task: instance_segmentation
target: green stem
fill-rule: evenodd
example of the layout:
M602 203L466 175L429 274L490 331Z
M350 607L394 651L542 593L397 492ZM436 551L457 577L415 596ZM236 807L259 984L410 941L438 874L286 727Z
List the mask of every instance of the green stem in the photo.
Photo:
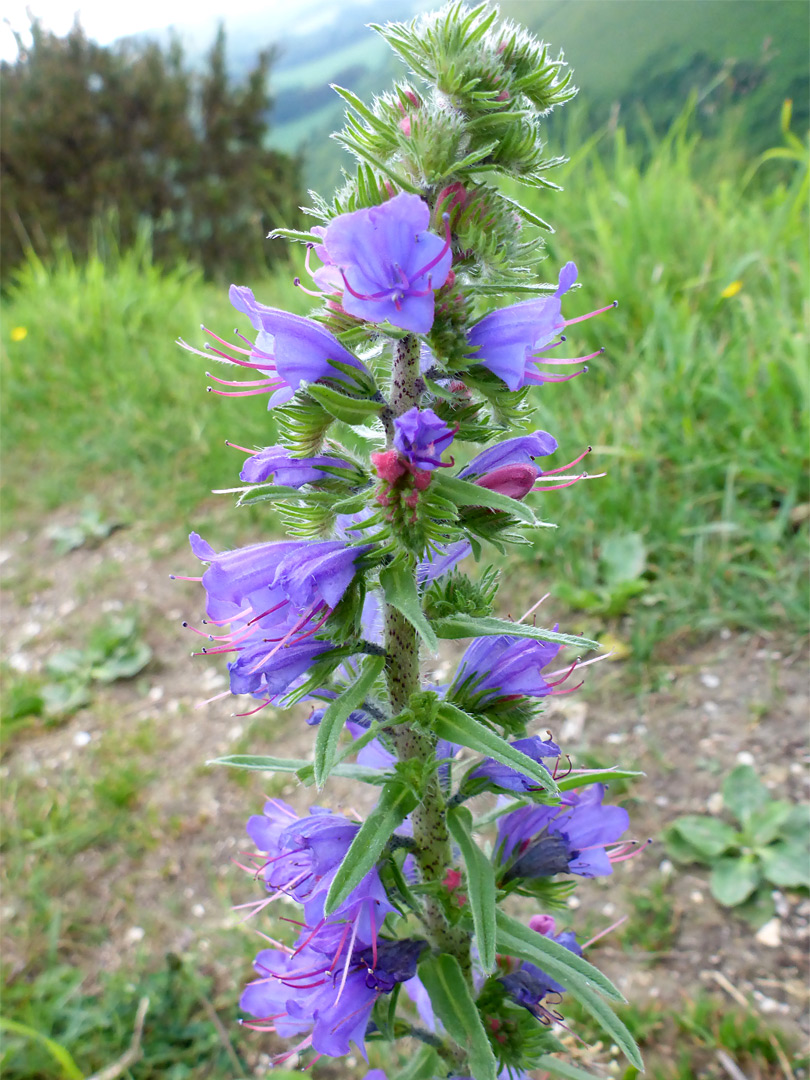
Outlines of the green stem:
M440 887L447 870L452 866L452 854L445 816L445 800L435 773L420 803L411 814L415 847L414 855L425 885ZM386 675L392 712L396 715L407 709L412 694L420 690L418 638L414 627L401 613L390 605L386 605L385 616ZM392 375L390 406L393 417L400 416L419 402L423 387L419 371L419 342L412 334L397 342ZM456 957L465 973L470 971L469 936L449 924L439 898L428 893L424 900L423 919L435 947ZM435 750L435 739L412 725L402 723L393 729L391 735L399 760L429 761Z

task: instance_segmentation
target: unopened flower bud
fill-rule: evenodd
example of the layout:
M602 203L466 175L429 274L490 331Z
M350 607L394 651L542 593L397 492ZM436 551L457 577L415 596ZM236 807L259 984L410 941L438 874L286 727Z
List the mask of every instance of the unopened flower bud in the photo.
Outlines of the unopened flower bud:
M389 483L395 483L407 470L405 465L402 461L399 453L395 450L387 450L371 454L371 461L379 477Z
M479 486L517 500L522 500L531 490L536 480L541 474L541 470L531 465L523 464L508 464L494 470L478 478L474 483Z

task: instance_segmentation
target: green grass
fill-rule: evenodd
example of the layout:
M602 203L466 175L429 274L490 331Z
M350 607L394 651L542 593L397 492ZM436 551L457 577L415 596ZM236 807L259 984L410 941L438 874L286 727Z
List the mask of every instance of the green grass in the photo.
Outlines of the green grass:
M649 657L659 642L677 632L802 625L806 614L803 561L806 541L807 453L806 289L808 278L802 167L771 161L746 185L741 161L689 136L687 112L640 166L621 133L588 142L561 174L564 194L515 192L557 226L538 274L548 278L569 257L578 262L583 287L565 301L569 317L618 298L620 308L572 329L569 342L581 354L604 344L606 352L583 378L534 392L534 422L559 438L561 462L593 444L589 469L609 476L537 498L544 518L560 523L556 533L542 532L525 568L568 595L566 584L605 593L603 544L637 532L647 552L643 595L600 608L604 617L627 610L634 656ZM83 267L62 255L50 267L31 261L3 306L5 522L31 521L44 511L94 492L120 516L160 523L182 533L210 489L235 483L241 457L223 443L268 444L275 436L263 399L229 400L205 395L205 363L174 346L177 335L201 343L200 320L228 336L235 320L224 291L204 284L189 266L166 272L152 265L145 242L133 251L94 257ZM254 286L258 297L277 306L306 311L306 297L292 287L292 271ZM722 296L732 281L741 283L736 296ZM22 341L11 339L16 326L28 330Z
M589 374L563 386L546 386L537 393L535 420L559 439L562 454L572 457L588 444L595 446L587 467L609 477L541 497L543 518L561 523L556 535L543 534L532 555L533 569L550 583L562 579L588 589L602 585L599 555L605 539L639 531L647 549L647 591L632 608L635 655L648 655L662 636L687 627L704 632L720 626L755 628L804 624L806 528L801 525L807 502L807 259L805 218L806 166L787 182L771 172L761 190L744 183L724 158L698 176L695 165L712 151L688 136L686 115L641 170L618 130L613 142L574 158L560 177L566 192L528 200L532 207L554 223L558 231L549 240L547 277L570 257L579 265L583 289L566 300L568 317L619 299L619 309L571 329L569 340L577 356L604 345L607 352L591 364ZM734 281L742 283L738 294L724 299L723 292Z

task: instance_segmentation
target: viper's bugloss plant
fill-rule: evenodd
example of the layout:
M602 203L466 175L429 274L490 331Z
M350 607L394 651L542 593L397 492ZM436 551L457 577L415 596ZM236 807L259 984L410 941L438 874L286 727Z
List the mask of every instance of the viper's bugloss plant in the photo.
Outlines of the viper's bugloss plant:
M408 1077L516 1077L535 1067L554 1072L564 1051L551 1028L563 1020L565 995L576 997L637 1068L642 1064L631 1035L609 1006L622 995L587 959L574 927L558 926L548 908L563 909L574 877L605 875L635 851L626 811L607 803L604 781L627 770L575 771L551 735L535 733L546 698L576 690L572 677L595 642L537 624L536 603L516 622L496 617L497 573L472 570L490 544L502 552L543 526L536 493L568 487L588 475L575 470L591 448L576 447L567 465L553 460L561 434L531 429L531 394L565 394L556 384L585 373L590 356L564 356L565 329L608 308L586 313L576 299L577 267L570 261L556 269L557 286L536 284L543 255L538 230L545 223L500 192L499 177L552 188L540 137L540 118L575 94L564 61L491 7L454 3L428 18L373 27L408 65L419 86L404 81L369 105L338 87L349 108L345 129L335 137L358 158L357 171L330 202L313 195L311 231L274 234L304 245L316 305L307 319L261 304L246 286L231 286L231 300L256 331L227 343L214 332L201 354L222 364L210 387L215 393L266 399L280 433L272 446L243 450L239 504L270 502L282 518L288 536L221 553L192 533L192 551L204 564L206 653L224 655L241 716L308 700L315 751L311 762L242 755L222 763L291 772L321 790L332 773L372 786L378 802L363 823L314 805L306 816L273 799L247 825L256 850L246 867L266 890L249 908L257 919L279 898L300 904L296 939L262 948L240 1003L248 1026L293 1042L280 1056L340 1056L373 1042L418 1039L424 1046ZM446 641L471 639L447 685L436 685L423 674L420 661ZM512 893L532 900L520 919L507 911ZM467 801L482 795L494 804L475 819Z

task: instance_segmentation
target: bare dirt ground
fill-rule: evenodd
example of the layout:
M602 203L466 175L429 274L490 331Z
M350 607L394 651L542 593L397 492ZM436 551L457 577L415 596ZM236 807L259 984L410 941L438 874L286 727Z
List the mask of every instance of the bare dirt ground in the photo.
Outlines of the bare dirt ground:
M180 622L202 616L201 587L168 579L169 572L194 574L193 559L171 539L133 528L116 532L99 545L56 557L43 529L8 536L2 547L4 665L13 672L37 675L52 652L86 640L88 628L112 611L136 609L155 658L139 676L94 691L92 703L61 725L34 724L7 745L2 770L8 823L25 824L25 792L35 791L57 805L105 772L135 765L144 782L130 813L139 817L144 844L111 850L89 845L73 855L61 902L64 951L93 978L93 973L191 947L217 967L230 951L241 958L245 947L232 948L238 918L228 906L257 897L256 889L234 867L247 816L259 810L264 793L280 795L302 811L313 801L313 792L288 779L203 766L206 759L235 751L306 757L313 735L303 722L306 711L238 718L228 698L198 705L226 688L223 660L189 656L196 643ZM594 754L600 763L639 767L647 774L620 796L630 811L634 836L658 838L668 823L683 813L719 812L717 795L723 775L738 762L752 762L776 797L802 801L808 798L807 741L809 711L806 655L793 640L727 633L681 652L650 675L651 689L642 690L621 662L593 667L583 693L555 700L543 721L576 760ZM674 869L659 841L639 857L617 867L612 879L583 884L570 922L585 920L594 933L624 913L636 918L633 899L655 890L673 909L666 949L638 946L639 935L608 934L595 957L634 1003L683 1001L706 989L749 1002L763 1014L796 1032L808 1028L807 960L810 941L810 901L792 892L775 894L776 914L763 934L711 900L705 868ZM26 970L28 941L23 883L7 880L4 891L5 959L12 972ZM332 808L362 808L372 791L336 781L323 798ZM70 926L87 910L104 931L90 942L70 939ZM249 971L223 968L236 993Z

